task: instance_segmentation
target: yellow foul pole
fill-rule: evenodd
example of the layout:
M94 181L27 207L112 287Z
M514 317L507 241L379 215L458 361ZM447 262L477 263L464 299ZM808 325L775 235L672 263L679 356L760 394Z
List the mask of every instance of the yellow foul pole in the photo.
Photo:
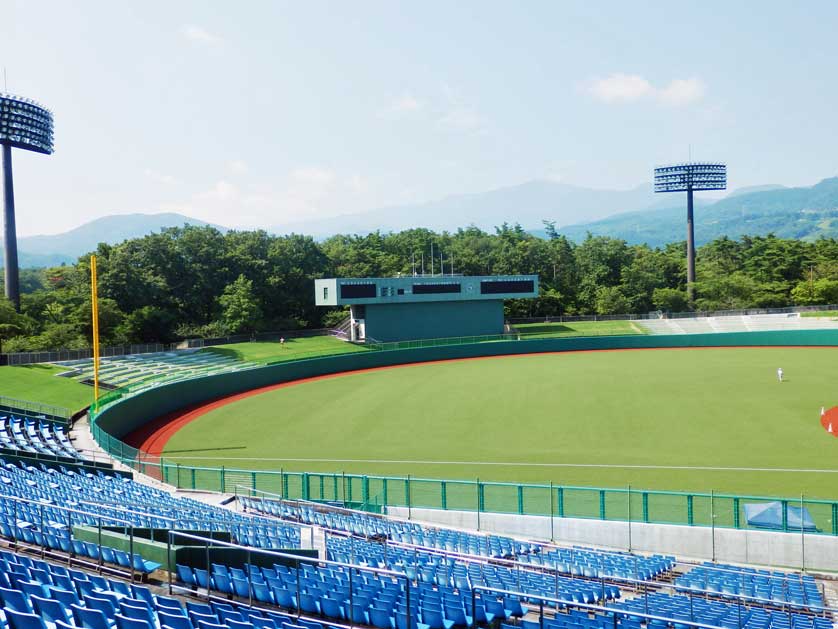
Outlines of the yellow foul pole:
M91 281L92 326L93 334L93 356L94 378L94 410L97 407L99 395L99 369L100 365L99 344L98 307L97 278L96 256L92 255L90 259Z

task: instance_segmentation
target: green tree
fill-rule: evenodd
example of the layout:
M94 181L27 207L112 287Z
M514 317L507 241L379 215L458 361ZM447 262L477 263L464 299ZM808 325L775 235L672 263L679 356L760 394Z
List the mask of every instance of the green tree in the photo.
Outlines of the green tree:
M623 293L620 287L616 286L601 286L597 291L596 302L595 302L597 314L609 315L610 314L624 314L629 312L630 306L630 301Z
M222 309L222 317L225 325L232 333L239 333L253 331L262 315L261 310L255 301L252 281L240 275L237 279L226 287L219 299L219 303Z
M663 288L655 288L652 295L652 301L655 308L665 312L684 312L688 310L688 300L686 291L679 289L661 287Z

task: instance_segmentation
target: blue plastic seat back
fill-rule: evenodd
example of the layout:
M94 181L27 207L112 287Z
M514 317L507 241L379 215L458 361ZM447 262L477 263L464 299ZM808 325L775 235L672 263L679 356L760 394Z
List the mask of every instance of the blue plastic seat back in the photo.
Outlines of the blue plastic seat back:
M64 605L59 600L48 599L32 596L30 601L36 613L42 617L46 621L53 624L57 621L70 622L68 611Z
M33 612L33 610L26 597L21 591L8 589L4 588L0 588L0 600L5 608L6 608L19 613L29 614Z
M115 614L115 617L117 629L156 629L156 627L147 620L143 620L129 617L122 614Z
M71 607L75 621L75 625L84 629L111 629L107 619L103 612L99 610L80 606L73 604Z
M161 611L157 613L161 627L168 627L168 629L193 629L192 623L187 616L171 614Z
M31 613L23 613L6 608L4 611L10 629L47 629L44 623L39 615Z
M95 609L103 612L107 618L112 618L116 612L116 607L111 600L105 597L99 596L84 595L83 598L86 608ZM101 592L97 594L102 594Z

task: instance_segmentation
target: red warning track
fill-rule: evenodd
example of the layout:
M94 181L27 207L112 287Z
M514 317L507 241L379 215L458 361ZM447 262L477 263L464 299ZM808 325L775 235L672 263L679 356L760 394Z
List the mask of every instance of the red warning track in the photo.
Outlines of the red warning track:
M592 350L579 350L486 356L429 361L347 371L307 378L256 388L233 395L220 397L179 409L173 412L156 418L124 437L125 443L152 456L161 456L170 438L183 427L191 422L216 409L245 398L280 389L313 382L357 374L433 364L471 361L498 358L521 357L541 355L616 352L672 350L692 351L706 349L758 349L762 348L781 349L817 349L812 346L726 346L724 347L669 347L647 348L623 348ZM824 418L834 412L832 420L834 433L838 437L838 406L828 410L820 421L828 430L828 423L824 423ZM824 349L834 349L834 346L818 346Z

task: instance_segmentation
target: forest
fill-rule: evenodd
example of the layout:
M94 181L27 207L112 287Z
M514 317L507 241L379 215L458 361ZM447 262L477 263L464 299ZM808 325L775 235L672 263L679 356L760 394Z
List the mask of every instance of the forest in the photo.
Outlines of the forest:
M654 311L687 311L685 241L654 248L609 237L589 235L577 244L557 232L554 224L545 223L544 238L533 236L518 225L503 224L491 233L472 227L441 233L420 229L363 235L337 235L320 242L303 235L273 236L264 231L219 231L211 227L172 228L114 245L100 244L97 249L100 331L102 345L173 341L186 338L329 326L345 317L345 312L314 307L313 279L324 277L366 277L410 274L424 256L425 271L430 273L430 253L433 246L437 274L441 254L446 271L465 275L532 273L540 275L540 294L537 299L506 302L508 317L538 317L552 315L648 313ZM829 238L806 241L768 236L717 239L697 249L696 311L838 303L838 240ZM0 298L0 337L3 352L84 348L91 344L89 256L82 256L74 265L24 270L20 278L23 293L20 313Z

